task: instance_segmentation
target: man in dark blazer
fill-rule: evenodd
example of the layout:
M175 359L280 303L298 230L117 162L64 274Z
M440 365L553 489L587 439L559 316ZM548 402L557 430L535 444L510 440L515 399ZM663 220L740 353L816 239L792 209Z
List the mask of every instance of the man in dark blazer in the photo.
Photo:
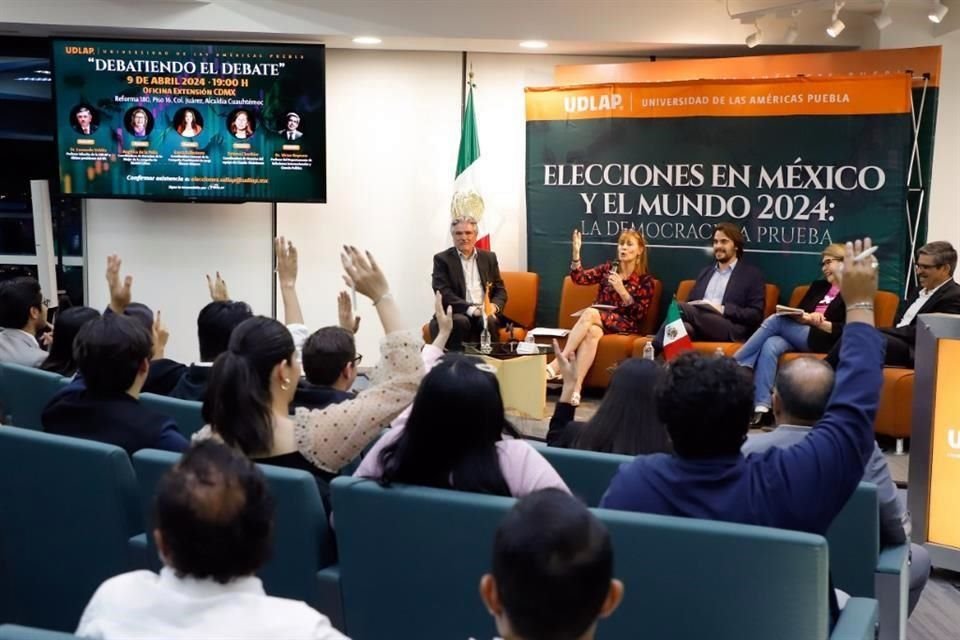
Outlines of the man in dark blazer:
M909 299L896 317L893 328L879 329L886 339L885 365L913 368L917 317L922 314L935 313L960 314L960 285L952 279L959 258L957 252L949 242L935 241L922 246L918 251L915 267L920 289ZM835 369L839 352L839 343L831 350L826 359Z
M759 269L743 261L745 239L739 227L732 223L725 222L715 225L712 242L715 262L700 272L686 302L679 305L687 333L695 341L745 341L762 322L765 304L765 280ZM658 351L662 346L664 327L661 328L653 344Z
M453 307L453 330L447 346L451 350L462 351L464 341L477 342L484 324L483 297L488 284L490 288L490 300L494 307L494 313L487 318L487 326L493 341L497 340L499 324L497 318L507 300L507 293L501 277L495 253L475 248L478 228L476 220L468 217L454 219L451 224L451 233L454 246L435 255L433 259L432 288L441 293L443 307ZM430 320L430 336L434 339L439 331L436 318Z

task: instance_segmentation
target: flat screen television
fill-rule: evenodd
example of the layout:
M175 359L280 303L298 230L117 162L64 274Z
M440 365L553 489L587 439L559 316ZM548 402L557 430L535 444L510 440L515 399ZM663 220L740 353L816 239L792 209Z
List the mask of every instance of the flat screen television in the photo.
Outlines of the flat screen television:
M60 190L64 194L86 197L114 197L152 200L314 202L326 201L325 86L324 46L294 45L56 39L52 41L52 64Z

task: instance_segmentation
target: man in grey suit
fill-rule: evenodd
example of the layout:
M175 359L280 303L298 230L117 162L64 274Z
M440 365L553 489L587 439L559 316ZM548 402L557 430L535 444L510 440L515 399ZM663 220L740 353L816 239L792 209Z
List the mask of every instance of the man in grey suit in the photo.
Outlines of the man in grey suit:
M785 364L778 373L772 398L774 419L777 426L772 432L748 437L741 450L744 455L755 454L759 455L772 447L787 448L803 440L823 415L834 386L834 371L826 362L813 357L802 357ZM877 485L878 494L881 544L902 544L909 541L911 526L910 515L891 477L886 459L875 443L874 450L866 466L863 480ZM931 562L928 553L921 545L911 544L908 615L916 605L929 576ZM796 482L803 482L803 478L796 478Z
M454 246L435 255L433 261L432 288L441 294L443 307L452 307L454 326L448 345L449 350L462 351L464 341L478 341L485 322L493 341L497 340L499 324L498 317L506 303L507 293L500 272L495 252L475 248L478 238L478 225L476 219L469 217L461 217L451 221L451 234ZM484 308L484 295L488 288L493 314L485 317ZM439 331L435 318L430 321L430 336L434 339Z
M47 356L47 352L40 348L36 338L37 333L47 326L47 302L43 297L39 282L31 277L19 277L0 283L0 361L9 362L34 367L39 366Z

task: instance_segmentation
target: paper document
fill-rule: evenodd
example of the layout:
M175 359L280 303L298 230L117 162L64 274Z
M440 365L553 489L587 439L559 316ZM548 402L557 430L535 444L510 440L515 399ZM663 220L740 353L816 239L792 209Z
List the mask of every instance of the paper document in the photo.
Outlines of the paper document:
M781 305L776 305L776 315L785 316L801 316L805 313L802 309Z
M586 309L591 308L602 310L613 310L617 307L612 305L598 304L594 304L582 309L577 311L571 314L571 317L578 317L583 314Z
M557 328L538 327L529 331L527 335L531 335L535 337L564 337L568 335L569 331L570 330Z

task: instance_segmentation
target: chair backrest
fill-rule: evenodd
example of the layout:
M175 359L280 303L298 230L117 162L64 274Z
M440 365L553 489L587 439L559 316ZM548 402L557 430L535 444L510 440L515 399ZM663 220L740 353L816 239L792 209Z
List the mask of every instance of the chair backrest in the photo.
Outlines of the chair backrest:
M17 625L4 624L0 626L0 640L69 640L78 637L73 634Z
M598 637L616 638L643 637L685 640L706 637L720 640L774 638L789 640L827 637L827 543L821 536L749 526L597 509L595 513L607 524L613 538L616 575L626 584L625 603L607 620L600 622ZM408 486L380 487L375 481L338 477L332 484L340 552L341 586L348 633L355 640L395 637L453 638L494 636L493 623L476 593L480 576L490 570L490 555L497 526L514 502L512 498ZM389 544L384 544L384 532L389 530Z
M577 320L571 314L595 303L599 285L578 285L574 283L569 275L564 278L562 289L557 327L567 329L573 328ZM653 297L651 304L641 324L641 335L650 335L654 333L659 325L662 293L662 282L655 279Z
M631 461L632 457L624 455L545 446L534 443L535 447L551 464L574 494L580 498L590 507L598 506L602 497L621 465Z
M830 568L835 587L843 590L854 597L874 597L874 576L880 551L879 520L879 502L876 484L861 482L842 510L832 523L826 535L830 550Z
M878 291L874 299L875 309L875 322L877 327L892 327L900 301L900 299L896 294L886 291ZM809 289L809 285L801 285L794 289L788 305L796 308Z
M695 285L696 280L683 280L678 283L676 294L676 299L680 302L684 302L688 301L690 293Z
M143 530L136 495L136 483L130 461L123 449L108 444L4 426L0 431L0 598L0 620L61 630L75 630L83 609L96 589L105 579L128 570L127 540Z
M312 603L317 601L318 594L317 571L333 562L335 553L327 516L314 477L306 471L268 465L258 465L265 476L276 504L273 547L270 560L258 574L263 581L265 590L271 595L297 599ZM133 462L139 486L139 495L148 534L148 545L155 554L153 535L152 510L159 480L180 458L180 454L144 448L133 455Z
M202 402L186 400L149 393L142 393L139 398L142 404L158 412L174 419L180 432L188 439L205 425L202 416Z
M52 396L70 381L58 374L8 362L0 362L0 424L7 424L29 429L42 430L41 413Z
M528 328L534 328L538 298L539 274L531 272L514 272L502 271L501 275L507 292L507 302L501 313L521 327Z

